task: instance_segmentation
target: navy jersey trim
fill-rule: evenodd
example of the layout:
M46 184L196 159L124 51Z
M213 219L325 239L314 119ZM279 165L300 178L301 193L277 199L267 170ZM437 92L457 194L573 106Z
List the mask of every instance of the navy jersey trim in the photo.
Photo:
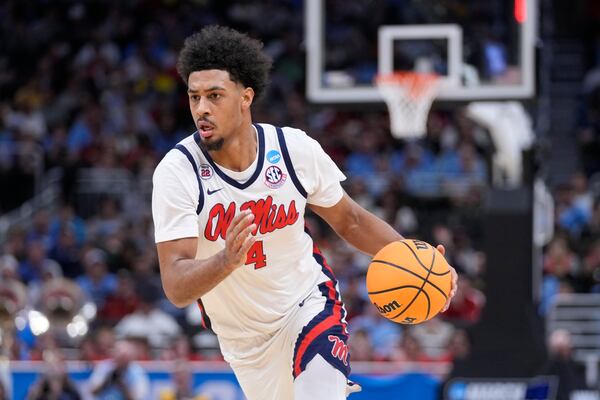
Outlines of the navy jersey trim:
M193 136L198 146L210 164L219 176L222 179L227 183L239 189L246 189L255 182L262 170L264 161L265 145L265 140L263 128L257 124L253 124L257 131L258 145L258 161L253 175L245 182L241 183L232 178L219 168L217 164L213 161L208 152L201 145L201 141L199 133L195 132Z
M296 174L288 151L285 139L284 133L280 127L276 127L277 135L280 147L285 164L291 179L296 188L301 195L305 198L307 198L307 193L306 191L300 182Z
M204 201L204 195L202 186L197 166L191 154L187 148L180 144L176 144L175 148L183 153L191 164L193 168L199 187L199 196L198 203L196 211L197 215L199 215L203 207Z

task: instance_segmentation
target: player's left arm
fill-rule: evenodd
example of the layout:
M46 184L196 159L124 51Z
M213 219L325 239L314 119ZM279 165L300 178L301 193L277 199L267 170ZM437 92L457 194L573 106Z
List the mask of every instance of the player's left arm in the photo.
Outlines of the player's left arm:
M344 192L341 200L331 207L323 207L312 204L308 206L329 224L336 232L341 237L359 250L371 256L375 254L386 245L392 242L404 239L402 235L397 232L388 224L359 205ZM457 286L457 273L451 266L452 282L452 287L450 295L443 309L444 312L448 307L453 296L455 295ZM439 244L437 248L443 256L445 253L445 247Z

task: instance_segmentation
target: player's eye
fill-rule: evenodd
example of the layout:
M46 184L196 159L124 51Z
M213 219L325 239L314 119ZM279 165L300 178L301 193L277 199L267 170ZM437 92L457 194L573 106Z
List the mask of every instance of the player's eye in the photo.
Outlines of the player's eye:
M212 93L208 95L208 98L212 100L216 100L220 98L221 96L220 94L216 93Z
M191 95L190 98L193 101L199 101L200 97L201 96L195 95Z

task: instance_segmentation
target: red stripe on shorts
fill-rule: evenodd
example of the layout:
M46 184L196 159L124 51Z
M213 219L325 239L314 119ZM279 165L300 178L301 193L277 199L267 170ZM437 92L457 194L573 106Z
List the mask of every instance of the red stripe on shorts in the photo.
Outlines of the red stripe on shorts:
M207 328L205 321L205 312L202 304L200 300L197 301L197 302L199 309L201 313L201 324L204 329L208 329Z
M312 342L321 334L341 321L341 303L337 300L334 286L332 281L328 281L325 283L329 290L329 299L334 301L333 314L328 317L315 326L303 339L298 349L297 356L294 362L294 371L295 377L301 373L301 361L306 351Z

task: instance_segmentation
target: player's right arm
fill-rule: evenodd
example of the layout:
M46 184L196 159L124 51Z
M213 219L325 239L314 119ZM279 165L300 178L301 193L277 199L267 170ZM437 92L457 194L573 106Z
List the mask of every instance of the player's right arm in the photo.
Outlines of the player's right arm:
M198 223L198 206L201 196L199 182L187 158L177 150L172 150L156 168L153 178L152 209L162 284L166 295L172 303L179 307L183 307L194 302L217 285L236 269L245 263L247 251L255 240L251 233L255 229L250 211L240 213L233 219L226 232L225 249L206 259L197 260L199 228Z
M179 239L157 243L157 247L162 284L165 292L170 301L178 307L184 307L190 304L215 287L230 274L245 263L247 252L255 240L251 233L256 226L252 224L253 214L247 210L235 216L227 230L226 237L226 248L209 258L201 260L195 259L198 242L196 237Z

